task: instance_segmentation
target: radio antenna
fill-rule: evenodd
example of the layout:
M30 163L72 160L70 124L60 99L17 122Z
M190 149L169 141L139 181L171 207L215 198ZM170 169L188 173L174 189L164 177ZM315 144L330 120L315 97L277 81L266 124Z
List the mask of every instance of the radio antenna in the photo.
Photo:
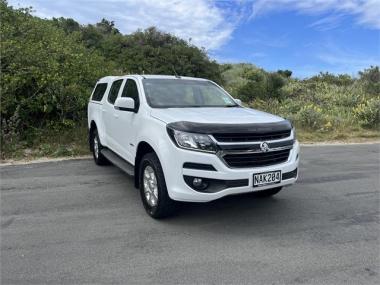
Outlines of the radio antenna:
M174 65L172 65L172 68L176 78L181 78L177 73L174 67Z

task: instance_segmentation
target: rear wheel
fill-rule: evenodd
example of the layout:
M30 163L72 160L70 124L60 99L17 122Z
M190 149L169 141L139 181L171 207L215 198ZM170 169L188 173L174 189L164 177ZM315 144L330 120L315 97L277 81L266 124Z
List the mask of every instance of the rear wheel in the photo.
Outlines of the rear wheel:
M90 142L94 160L97 165L104 165L109 164L108 160L102 155L101 150L103 147L100 142L100 141L97 129L94 129L91 133Z
M279 187L275 188L253 192L253 196L261 198L270 197L277 194L278 193L282 190L282 187Z
M171 199L168 194L165 180L162 168L158 158L155 153L149 153L144 155L140 163L139 176L140 193L143 205L147 213L152 217L157 219L166 217L174 214L177 209L177 202Z

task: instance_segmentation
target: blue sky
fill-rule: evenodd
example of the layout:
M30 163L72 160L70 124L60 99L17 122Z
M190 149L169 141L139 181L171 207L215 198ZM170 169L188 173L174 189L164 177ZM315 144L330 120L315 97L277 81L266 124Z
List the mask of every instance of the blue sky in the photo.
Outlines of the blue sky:
M83 24L96 23L103 17L114 22L121 32L130 33L139 28L155 26L162 30L176 35L206 49L211 58L224 63L250 62L267 70L290 69L296 77L307 77L322 71L355 75L359 71L371 65L380 65L380 0L256 0L246 1L240 0L230 1L192 0L65 0L7 0L10 4L16 7L32 6L35 10L34 14L43 18L60 17L71 17Z

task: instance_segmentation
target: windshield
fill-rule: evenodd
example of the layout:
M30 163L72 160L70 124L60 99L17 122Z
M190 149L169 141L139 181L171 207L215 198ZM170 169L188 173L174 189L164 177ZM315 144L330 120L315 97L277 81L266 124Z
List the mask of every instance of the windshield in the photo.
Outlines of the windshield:
M223 90L211 82L207 81L180 79L143 79L143 84L147 100L150 106L154 108L199 107L236 107L238 106L232 98Z

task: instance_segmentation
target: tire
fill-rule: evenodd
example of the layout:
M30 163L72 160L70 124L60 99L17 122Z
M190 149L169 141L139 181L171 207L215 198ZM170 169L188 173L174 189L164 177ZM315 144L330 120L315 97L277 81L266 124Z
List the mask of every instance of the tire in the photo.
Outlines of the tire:
M278 193L282 190L282 187L276 187L278 188L274 188L265 190L258 191L253 193L254 196L259 198L263 198L270 197L277 194Z
M143 156L140 164L139 171L139 177L140 193L143 205L147 213L152 217L156 219L167 217L173 215L177 211L178 207L178 203L170 198L168 194L165 180L162 168L159 159L155 153L148 153Z
M95 129L91 132L90 139L90 147L92 151L94 160L97 165L108 165L109 163L109 161L101 154L101 150L103 147L100 142L100 141L97 129Z

